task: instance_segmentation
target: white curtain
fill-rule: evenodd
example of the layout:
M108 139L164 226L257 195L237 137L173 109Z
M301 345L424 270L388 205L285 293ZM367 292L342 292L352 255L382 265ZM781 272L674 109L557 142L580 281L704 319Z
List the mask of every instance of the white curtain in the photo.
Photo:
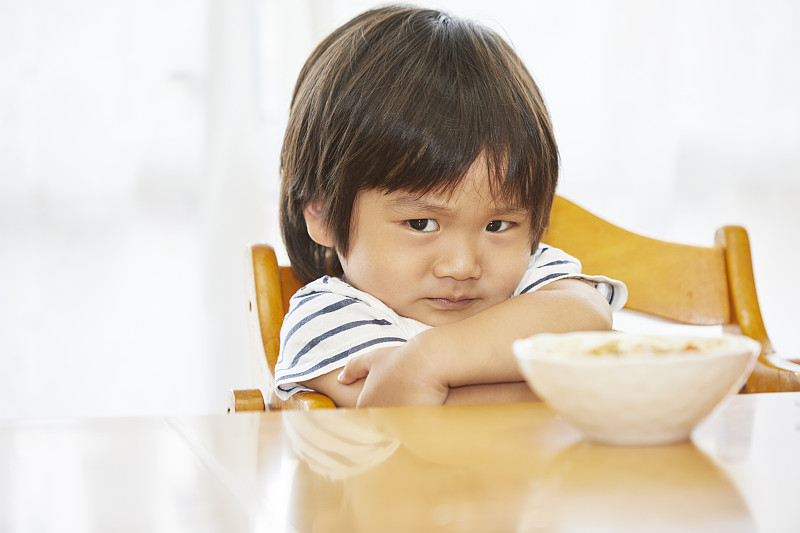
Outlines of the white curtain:
M336 0L180 0L125 2L118 0L5 0L0 3L0 418L223 412L226 390L251 386L242 269L246 245L257 240L280 244L277 226L278 157L291 91L300 67L317 42L338 25L377 2ZM800 226L800 102L800 4L791 0L741 1L509 1L453 0L421 3L476 19L498 29L515 47L540 85L551 112L564 163L560 192L621 225L657 237L709 245L717 225L738 222L750 230L762 309L772 339L781 352L797 356L800 346L793 333L800 283L789 267L798 259L790 233Z

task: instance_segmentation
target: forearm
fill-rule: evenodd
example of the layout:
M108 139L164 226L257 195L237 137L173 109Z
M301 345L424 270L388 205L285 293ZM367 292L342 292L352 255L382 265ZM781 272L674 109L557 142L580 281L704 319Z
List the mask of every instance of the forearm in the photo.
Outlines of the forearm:
M537 397L532 391L526 382L522 382L469 385L450 389L445 404L448 405L460 405L506 403L533 401L538 401Z
M471 385L449 389L444 404L449 405L458 405L504 403L534 401L538 400L525 381L510 383L499 383ZM365 380L361 379L349 385L342 384L336 378L338 371L305 381L304 385L324 394L333 400L337 407L359 407L359 397L364 386ZM362 401L361 406L366 406Z
M337 407L356 407L358 402L359 396L364 386L365 380L361 379L346 385L339 382L337 378L339 370L304 381L301 384L325 395L331 399Z
M431 358L438 373L438 379L451 388L484 383L507 383L523 381L511 349L514 340L545 332L560 332L611 329L611 311L602 296L592 286L577 280L561 280L535 292L517 296L460 322L431 329L412 339L425 356Z

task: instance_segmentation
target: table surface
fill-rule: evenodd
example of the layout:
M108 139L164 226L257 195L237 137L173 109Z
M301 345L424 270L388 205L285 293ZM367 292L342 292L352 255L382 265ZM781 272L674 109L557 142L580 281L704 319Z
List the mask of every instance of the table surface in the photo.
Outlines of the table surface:
M735 395L696 429L689 443L653 447L617 447L592 444L542 403L488 406L400 408L173 417L0 422L0 531L337 531L582 532L605 531L800 532L800 393Z

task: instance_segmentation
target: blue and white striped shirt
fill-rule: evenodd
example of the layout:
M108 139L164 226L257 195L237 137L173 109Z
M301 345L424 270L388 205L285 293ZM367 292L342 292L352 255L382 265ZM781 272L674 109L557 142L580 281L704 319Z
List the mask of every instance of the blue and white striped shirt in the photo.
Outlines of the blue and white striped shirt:
M397 346L430 327L420 322L399 315L375 297L355 288L338 278L326 276L307 284L293 296L282 327L280 353L275 369L276 393L282 400L301 390L311 390L297 383L334 371L344 365L347 359L381 348ZM566 278L578 278L591 283L603 293L614 311L622 308L627 298L627 289L623 283L603 276L588 276L581 273L581 264L577 259L556 248L541 244L531 257L527 270L511 297L534 291L551 282Z

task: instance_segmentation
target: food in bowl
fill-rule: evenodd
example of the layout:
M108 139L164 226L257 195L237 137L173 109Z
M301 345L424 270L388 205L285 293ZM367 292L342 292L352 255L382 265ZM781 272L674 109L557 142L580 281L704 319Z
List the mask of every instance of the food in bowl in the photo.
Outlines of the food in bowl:
M583 432L589 439L603 443L626 445L653 445L684 441L690 438L692 430L727 397L740 389L751 371L760 352L760 343L743 336L726 334L716 337L657 335L616 332L576 332L563 334L541 334L514 342L513 350L522 373L535 393L553 409Z
M670 354L684 356L701 356L725 345L725 339L719 338L690 338L655 336L644 337L627 335L614 335L614 338L591 343L591 345L586 347L585 355L607 355L615 357L628 357L632 355L643 356L657 356L665 354Z

